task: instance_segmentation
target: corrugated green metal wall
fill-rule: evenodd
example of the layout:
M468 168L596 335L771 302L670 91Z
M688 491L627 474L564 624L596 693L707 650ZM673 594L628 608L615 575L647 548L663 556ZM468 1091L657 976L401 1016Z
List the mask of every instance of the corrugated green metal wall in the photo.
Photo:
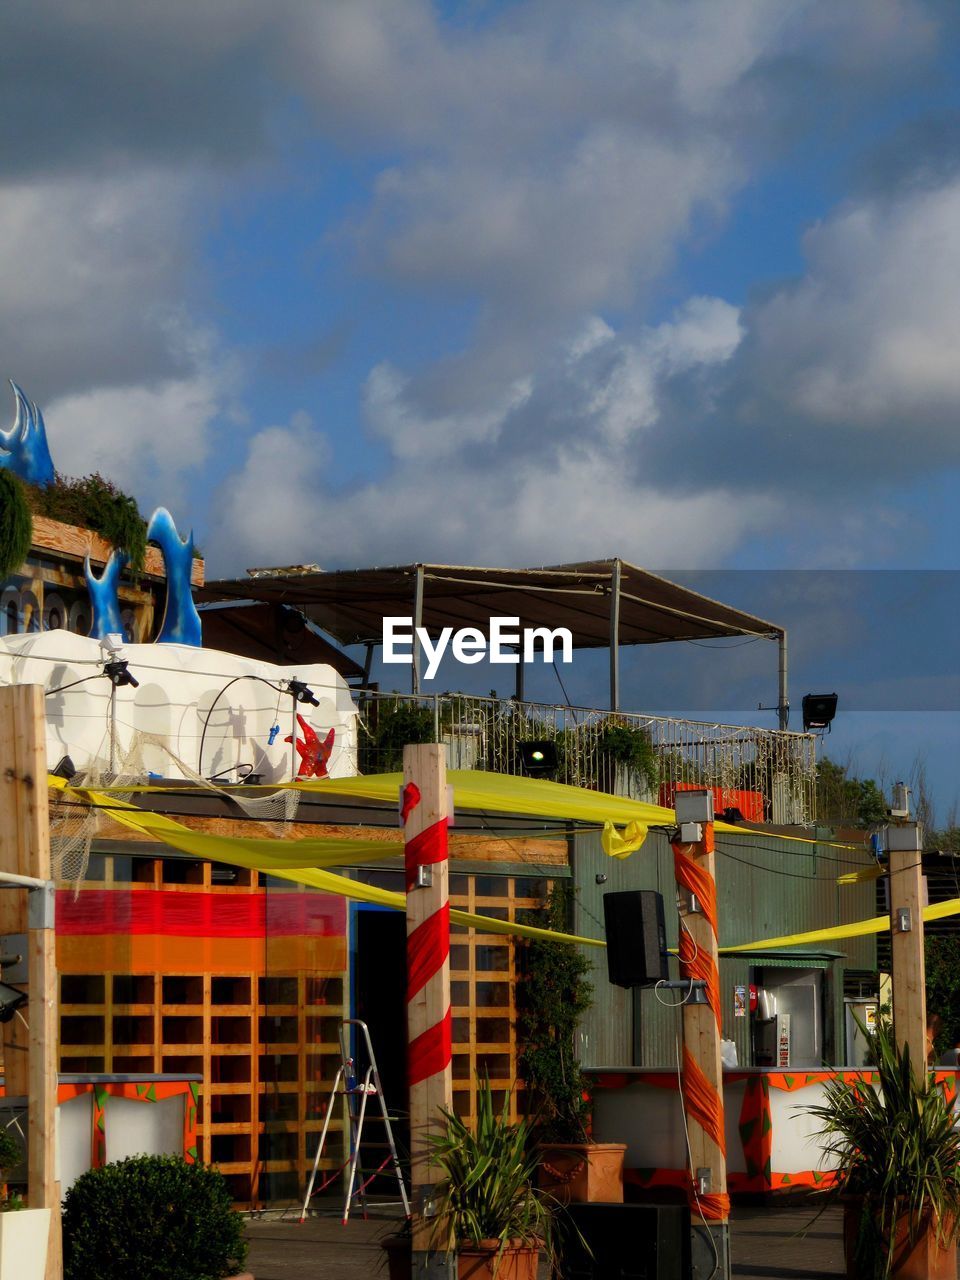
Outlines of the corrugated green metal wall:
M835 877L857 865L869 865L872 859L865 853L798 844L770 835L717 837L717 883L721 946L727 946L833 926L875 916L875 882L839 887ZM584 1066L644 1065L673 1067L680 1014L657 1001L678 999L677 992L625 991L607 982L605 953L589 947L585 951L594 966L594 1005L582 1021L580 1051ZM598 834L576 835L572 851L572 867L577 889L575 930L585 936L603 937L603 892L626 889L656 889L664 895L668 946L677 946L677 920L672 852L665 835L650 833L642 849L622 861L604 855ZM824 944L827 948L845 953L826 973L825 995L828 1006L825 1044L842 1045L843 969L873 970L876 965L876 939L871 936ZM750 1064L749 1017L733 1017L733 986L748 983L751 964L764 962L730 958L721 960L720 972L724 1014L723 1036L736 1041L740 1064Z

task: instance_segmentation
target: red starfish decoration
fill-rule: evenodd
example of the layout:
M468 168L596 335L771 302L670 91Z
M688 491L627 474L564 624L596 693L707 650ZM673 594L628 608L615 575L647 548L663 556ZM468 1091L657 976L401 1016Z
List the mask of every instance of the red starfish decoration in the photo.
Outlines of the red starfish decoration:
M331 754L335 737L335 729L332 727L322 743L313 729L298 712L296 719L304 735L304 740L296 739L296 749L300 756L299 777L327 777L327 762ZM283 741L290 744L293 740L292 735L288 735Z

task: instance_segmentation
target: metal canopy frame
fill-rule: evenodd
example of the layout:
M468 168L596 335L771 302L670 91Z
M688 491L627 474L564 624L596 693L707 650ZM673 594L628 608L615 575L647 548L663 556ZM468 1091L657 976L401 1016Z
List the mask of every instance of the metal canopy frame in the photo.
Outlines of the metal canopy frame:
M620 710L620 646L750 635L775 641L779 648L779 727L787 728L787 636L784 628L679 585L619 558L535 568L516 569L419 563L400 566L324 572L312 567L258 571L242 579L212 581L197 592L203 601L255 600L266 603L293 605L342 645L379 645L385 616L410 616L434 638L444 626L487 628L493 616L519 617L521 627L565 627L571 631L574 649L609 648L610 657L610 709ZM414 644L413 692L421 692L421 646Z

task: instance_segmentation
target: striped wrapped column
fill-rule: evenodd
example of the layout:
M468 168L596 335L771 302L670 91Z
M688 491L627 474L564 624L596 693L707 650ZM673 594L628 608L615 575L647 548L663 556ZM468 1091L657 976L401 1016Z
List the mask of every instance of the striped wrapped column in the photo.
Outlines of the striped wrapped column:
M681 893L679 952L681 977L704 980L707 1004L687 1002L683 1008L683 1090L693 1176L688 1196L691 1209L695 1275L711 1273L716 1262L716 1277L729 1276L728 1228L729 1198L727 1193L721 1049L722 1010L718 968L718 933L717 900L714 866L714 828L712 822L702 824L703 839L697 843L673 843L675 878ZM696 911L687 909L691 894L696 897ZM706 1224L708 1230L700 1236L700 1228Z
M408 1076L411 1137L411 1180L414 1194L413 1247L414 1275L438 1275L438 1259L428 1257L433 1224L421 1212L436 1174L429 1165L426 1135L442 1125L440 1107L452 1110L451 1025L447 828L448 824L445 747L439 744L410 745L404 748L404 779L401 800L401 820L404 828L407 905L407 1002Z

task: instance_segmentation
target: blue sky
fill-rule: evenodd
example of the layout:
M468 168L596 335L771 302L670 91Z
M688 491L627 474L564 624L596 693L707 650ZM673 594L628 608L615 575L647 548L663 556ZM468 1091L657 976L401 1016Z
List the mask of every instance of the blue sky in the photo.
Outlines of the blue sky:
M533 565L617 554L639 564L694 570L956 569L960 401L960 86L956 6L936 0L684 0L431 4L423 0L172 0L161 6L38 0L10 5L1 55L0 365L44 407L55 463L70 474L99 469L194 527L215 577L258 564L317 562L327 567L417 559ZM864 764L909 748L911 761L929 730L915 714L911 732L863 728ZM879 668L918 669L930 656L904 639L871 649ZM957 798L946 764L936 782L944 810ZM931 754L957 741L938 719Z

